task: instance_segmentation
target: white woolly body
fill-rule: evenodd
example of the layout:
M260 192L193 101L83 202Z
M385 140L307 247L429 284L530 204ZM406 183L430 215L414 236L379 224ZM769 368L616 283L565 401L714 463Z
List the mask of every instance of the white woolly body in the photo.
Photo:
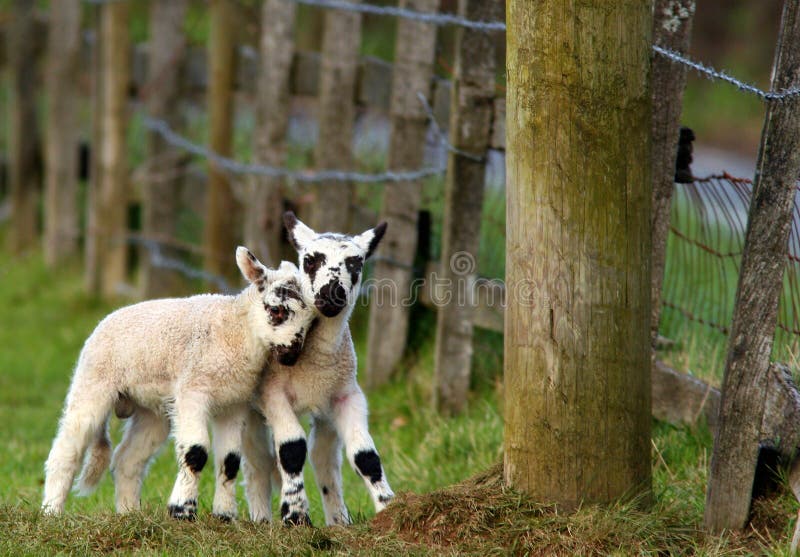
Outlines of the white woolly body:
M168 434L167 415L171 416L180 472L169 503L174 516L191 519L196 508L198 474L205 464L210 447L207 426L209 418L215 431L215 448L222 453L215 463L220 466L226 456L235 455L237 469L242 430L252 395L275 347L298 351L316 313L298 294L287 296L286 291L298 292L298 270L293 264L284 264L279 271L268 271L245 248L238 248L236 261L251 284L237 296L207 295L142 302L113 312L98 325L81 350L59 427L47 464L43 509L52 513L60 513L81 458L92 440L80 486L91 488L99 479L108 462L107 422L113 405L130 409L131 419L112 463L117 491L117 510L124 511L138 508L140 484L146 463ZM223 492L215 500L215 510L226 517L235 513L235 496ZM270 312L280 310L279 319L273 319Z

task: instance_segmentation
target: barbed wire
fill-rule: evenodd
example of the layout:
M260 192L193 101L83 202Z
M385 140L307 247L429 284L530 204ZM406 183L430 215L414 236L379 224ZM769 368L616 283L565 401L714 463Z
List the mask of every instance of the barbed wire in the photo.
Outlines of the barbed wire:
M800 95L800 88L792 88L775 91L766 91L731 76L722 71L713 68L699 62L694 61L683 55L675 51L657 45L653 45L653 50L657 53L675 62L686 66L694 70L710 80L721 80L733 85L744 92L756 95L766 101L782 101Z
M468 152L455 147L448 140L446 135L439 126L432 108L425 96L419 90L416 95L422 105L431 124L434 135L437 139L448 151L474 161L483 163L486 159L486 155L479 155Z
M358 4L341 0L284 0L297 3L331 9L378 15L397 17L440 26L458 26L480 31L493 32L506 30L506 23L499 21L477 21L453 14L427 13L393 6L380 6L369 4Z

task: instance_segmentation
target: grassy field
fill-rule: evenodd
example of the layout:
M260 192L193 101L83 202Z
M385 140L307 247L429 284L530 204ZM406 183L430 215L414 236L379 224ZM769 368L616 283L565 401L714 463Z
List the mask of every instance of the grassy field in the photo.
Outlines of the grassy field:
M113 486L107 475L96 493L86 498L70 497L65 518L48 518L38 515L45 461L79 347L98 320L114 306L94 301L82 294L80 267L73 263L53 272L45 268L37 252L15 259L0 251L0 419L7 426L0 429L0 473L5 480L0 485L0 555L110 552L157 554L187 553L208 555L224 553L415 553L426 554L476 552L551 554L693 554L710 555L759 553L786 554L796 503L787 495L760 504L764 510L747 535L707 537L700 532L706 475L712 442L706 426L677 427L655 422L653 442L654 506L647 512L625 503L606 509L588 507L566 516L501 487L499 471L492 466L502 459L501 340L498 335L479 333L476 341L475 388L466 415L455 419L441 419L430 411L430 386L433 364L433 315L420 309L411 338L412 348L399 377L389 386L369 394L372 430L394 488L403 495L376 521L365 490L351 469L344 470L346 500L357 524L349 529L291 529L248 523L242 501L241 520L232 525L219 524L209 515L212 492L211 474L205 474L201 489L200 519L192 525L169 520L164 505L175 474L174 454L169 443L153 464L143 490L144 511L124 518L113 514ZM352 322L362 362L366 312L359 307ZM318 493L311 487L312 520L320 526L323 522ZM449 487L482 472L484 476L460 486ZM119 424L114 423L113 434L118 440ZM315 485L310 471L307 485Z

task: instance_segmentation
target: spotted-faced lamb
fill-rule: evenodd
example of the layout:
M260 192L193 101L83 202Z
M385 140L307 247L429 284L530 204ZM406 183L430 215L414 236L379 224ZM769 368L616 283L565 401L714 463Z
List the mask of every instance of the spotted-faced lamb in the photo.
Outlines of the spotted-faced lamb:
M179 470L169 502L170 515L179 518L194 518L197 507L199 474L206 464L209 450L208 420L213 428L217 488L212 512L224 518L233 518L236 513L234 479L238 470L242 431L253 393L272 354L282 366L292 366L299 358L306 334L317 314L303 298L298 267L285 261L278 270L268 270L245 247L236 250L237 265L250 285L236 296L206 295L142 302L118 310L105 317L86 341L76 367L57 434L45 466L46 476L42 508L46 513L57 514L63 511L65 500L88 444L94 448L87 456L78 486L86 490L96 485L109 462L110 446L106 427L113 407L123 413L126 405L134 405L135 412L113 457L117 510L122 511L138 508L140 485L146 462L168 436L168 417L172 427Z

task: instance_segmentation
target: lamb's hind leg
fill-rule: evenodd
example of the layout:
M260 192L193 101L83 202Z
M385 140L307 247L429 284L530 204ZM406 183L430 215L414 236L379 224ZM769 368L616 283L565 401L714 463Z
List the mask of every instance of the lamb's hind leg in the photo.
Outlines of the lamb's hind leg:
M341 473L342 459L342 443L333 423L324 416L314 416L312 420L312 427L309 440L310 448L310 458L323 503L326 525L345 525L351 522L350 517L343 498Z
M199 487L199 476L207 461L210 443L207 426L208 414L208 398L202 393L195 390L187 389L176 396L173 414L173 428L179 471L169 502L169 512L172 517L182 519L194 520L196 516Z
M215 460L216 485L213 506L213 515L227 521L234 520L237 516L236 488L235 481L240 467L242 436L247 409L243 407L238 407L232 411L216 416L212 420L212 427L213 449Z
M271 441L271 434L264 422L264 417L256 411L251 409L248 414L242 443L243 458L242 469L245 482L245 491L251 520L255 522L270 522L272 518L271 500L272 492L272 486L271 477L277 465Z
M360 388L356 385L353 391L336 399L333 406L333 420L337 429L345 444L346 452L349 461L354 470L362 477L373 501L377 513L383 510L394 496L384 472L380 458L368 430L368 419L367 402Z
M126 424L122 440L114 452L111 467L115 485L116 510L121 513L139 509L141 488L148 462L163 444L169 433L169 424L167 418L150 410L136 406Z
M116 392L102 384L88 381L75 381L70 389L62 418L45 466L46 475L42 508L46 514L60 514L63 510L64 504L87 447L100 429L105 427L105 423L109 416Z

